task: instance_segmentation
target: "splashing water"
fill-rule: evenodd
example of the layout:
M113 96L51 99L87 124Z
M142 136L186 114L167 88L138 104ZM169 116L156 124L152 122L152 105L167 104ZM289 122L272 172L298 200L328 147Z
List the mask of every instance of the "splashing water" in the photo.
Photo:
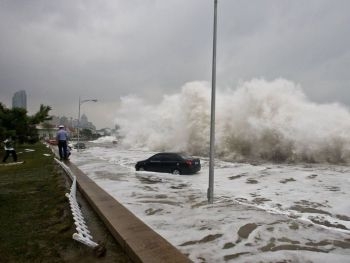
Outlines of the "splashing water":
M104 136L102 137L101 137L95 140L91 141L93 143L109 143L113 142L117 140L115 136Z
M347 108L338 104L317 104L309 101L299 86L287 80L279 79L269 82L262 79L256 79L240 84L236 90L218 91L216 98L216 153L221 159L238 161L255 160L286 161L328 162L333 163L350 162L350 114ZM124 137L122 144L130 148L142 148L155 151L184 151L194 155L208 156L209 150L210 114L210 84L206 82L192 82L184 85L179 94L169 95L164 96L162 101L156 105L148 104L140 98L130 96L122 98L122 104L115 121L121 126L121 133Z

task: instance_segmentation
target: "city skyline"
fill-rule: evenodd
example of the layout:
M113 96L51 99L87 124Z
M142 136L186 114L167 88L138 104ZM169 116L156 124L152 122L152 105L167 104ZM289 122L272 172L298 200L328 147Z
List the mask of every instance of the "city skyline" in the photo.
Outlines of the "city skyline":
M53 119L47 122L49 123L56 126L57 128L59 125L63 125L67 127L74 128L78 127L78 119L73 117L69 116L68 117L64 115L62 116L57 116L53 115L52 118ZM90 122L86 114L83 113L80 118L80 120L79 124L80 128L84 128L93 130L97 130L95 126L91 120ZM101 127L104 128L111 128L109 127Z
M27 95L25 90L21 90L16 92L15 92L12 97L12 108L22 108L26 110L27 110ZM51 114L49 115L53 118L48 122L57 126L61 124L65 124L66 126L69 122L69 126L73 127L77 127L78 125L78 119L76 118L70 117L72 116L66 117L65 115L57 116ZM96 130L96 126L92 123L94 122L89 121L87 116L84 112L80 117L80 127L83 128L91 129L92 130ZM101 129L104 128L112 128L110 127L101 127ZM5 106L7 106L6 103Z

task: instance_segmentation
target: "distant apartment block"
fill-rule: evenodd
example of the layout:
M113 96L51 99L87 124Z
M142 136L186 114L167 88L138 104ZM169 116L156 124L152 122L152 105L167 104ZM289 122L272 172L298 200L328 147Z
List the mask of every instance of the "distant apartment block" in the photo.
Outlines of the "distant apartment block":
M12 99L12 108L20 108L27 109L27 99L26 92L23 90L22 90L15 93Z

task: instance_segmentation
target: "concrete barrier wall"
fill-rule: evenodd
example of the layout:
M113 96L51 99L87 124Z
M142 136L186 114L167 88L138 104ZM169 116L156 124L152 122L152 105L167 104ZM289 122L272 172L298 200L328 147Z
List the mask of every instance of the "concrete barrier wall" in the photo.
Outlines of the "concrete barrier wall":
M78 168L73 163L67 162L66 164L76 176L79 190L100 217L116 240L123 248L132 261L136 262L153 263L158 263L162 262L171 263L180 263L191 262L191 260L183 254L175 247L145 224L121 204L101 188Z

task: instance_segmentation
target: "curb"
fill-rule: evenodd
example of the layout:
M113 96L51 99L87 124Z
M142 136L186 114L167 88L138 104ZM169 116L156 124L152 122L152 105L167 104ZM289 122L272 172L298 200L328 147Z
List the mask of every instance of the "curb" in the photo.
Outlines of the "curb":
M80 192L92 207L104 223L113 236L133 262L154 263L159 263L163 262L172 263L187 263L192 261L166 240L144 223L110 195L107 193L77 167L74 163L67 162L66 164L77 178L77 185Z

